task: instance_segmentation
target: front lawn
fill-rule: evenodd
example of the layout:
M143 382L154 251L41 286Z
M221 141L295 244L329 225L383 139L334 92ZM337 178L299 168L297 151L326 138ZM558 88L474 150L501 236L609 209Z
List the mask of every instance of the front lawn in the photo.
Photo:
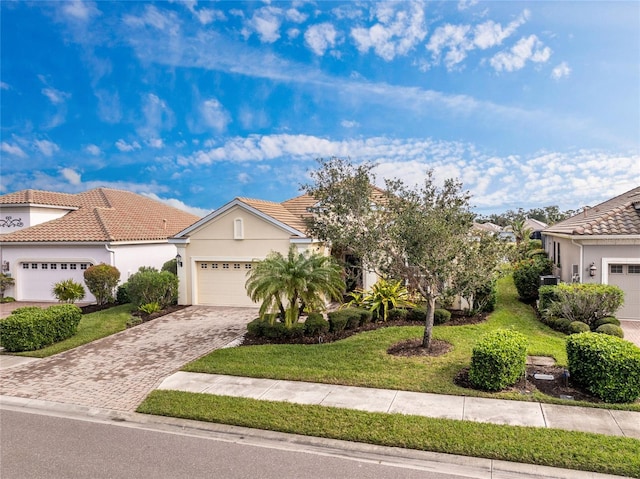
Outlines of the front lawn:
M362 333L334 343L311 345L270 345L250 346L218 350L186 366L185 371L339 384L446 394L479 396L526 400L541 400L542 394L526 395L512 392L490 394L457 386L453 380L461 370L469 365L473 346L480 336L489 331L498 328L510 328L518 330L529 338L528 354L553 357L559 365L566 365L565 335L554 331L538 321L532 308L519 301L511 277L498 281L498 305L496 311L483 323L461 326L434 326L433 338L449 342L454 348L446 354L438 357L394 357L386 352L391 345L406 339L422 337L424 328L419 326L401 327L390 327ZM545 396L550 401L556 401Z
M77 333L72 337L39 350L22 352L13 354L24 356L42 358L56 354L113 334L126 329L126 324L129 319L134 308L131 304L126 304L84 315L83 315L78 326Z

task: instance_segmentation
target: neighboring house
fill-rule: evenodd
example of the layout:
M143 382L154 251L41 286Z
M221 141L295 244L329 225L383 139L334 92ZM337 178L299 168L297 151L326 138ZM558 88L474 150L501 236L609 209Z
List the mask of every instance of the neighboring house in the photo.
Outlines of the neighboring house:
M291 245L295 245L299 252L312 251L328 255L329 251L323 243L309 236L306 232L304 217L310 215L308 209L317 202L307 194L280 203L246 198L237 198L221 207L182 231L168 240L177 246L179 257L178 274L180 279L179 304L234 306L256 306L247 295L245 285L247 274L256 262L264 259L273 251L286 255ZM364 274L361 285L366 288L375 283L375 274Z
M616 285L623 289L625 294L624 305L616 314L618 318L640 320L640 187L638 187L547 228L542 232L544 248L555 266L554 274L565 282L597 283Z
M198 217L146 197L125 191L106 188L97 188L82 193L72 194L33 190L24 190L0 196L0 261L2 272L13 277L16 284L4 293L21 301L56 301L51 292L53 284L69 278L84 285L83 272L91 265L105 263L119 268L122 283L141 266L159 267L176 256L176 247L168 243L168 238L197 221ZM94 297L87 291L86 301L94 301Z
M545 223L535 219L530 218L526 218L523 223L523 227L531 231L529 239L541 239L542 231L549 226ZM509 225L502 229L498 234L499 238L507 241L516 242L516 237L511 226Z

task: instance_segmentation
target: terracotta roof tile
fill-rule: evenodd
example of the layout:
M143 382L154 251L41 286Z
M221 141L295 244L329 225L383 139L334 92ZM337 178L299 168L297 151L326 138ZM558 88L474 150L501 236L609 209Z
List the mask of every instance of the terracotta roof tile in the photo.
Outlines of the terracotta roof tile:
M126 191L104 188L98 188L74 195L33 190L27 190L0 196L0 204L40 204L72 206L78 209L60 218L17 231L0 235L0 242L70 242L141 241L163 240L174 235L197 221L198 217L149 198Z
M640 186L591 208L586 209L582 212L574 216L549 227L544 230L545 233L559 233L584 236L595 235L640 235Z
M278 203L262 200L246 198L238 198L238 200L256 209L280 222L285 224L299 231L304 232L306 228L302 217L295 214L288 210L282 203Z

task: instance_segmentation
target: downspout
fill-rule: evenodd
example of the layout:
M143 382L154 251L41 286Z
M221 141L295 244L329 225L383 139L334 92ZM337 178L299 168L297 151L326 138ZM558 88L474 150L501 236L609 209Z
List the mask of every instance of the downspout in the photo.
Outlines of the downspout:
M110 254L110 265L115 267L115 255L116 251L114 250L109 248L108 243L105 243L105 248Z
M583 283L583 245L576 243L574 239L572 239L571 242L574 245L579 247L579 279L580 283Z

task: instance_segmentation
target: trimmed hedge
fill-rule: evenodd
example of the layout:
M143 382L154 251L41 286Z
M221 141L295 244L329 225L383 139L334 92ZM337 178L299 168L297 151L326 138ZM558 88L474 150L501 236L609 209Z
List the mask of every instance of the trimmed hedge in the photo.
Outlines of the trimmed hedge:
M617 318L609 316L600 319L596 321L593 325L593 329L595 330L596 329L604 324L613 324L617 326L620 326L620 322Z
M544 312L550 305L553 302L558 300L557 289L556 285L543 285L538 289L539 301L538 308L540 312Z
M469 378L473 386L479 389L489 391L498 391L514 384L525 374L527 343L526 337L517 331L512 330L498 329L483 336L473 348L471 366L469 373Z
M425 322L427 314L427 308L423 306L419 306L409 310L407 316L407 320L412 321Z
M624 338L624 332L621 327L614 324L603 324L595 329L595 332L601 334L605 334L618 337L620 338Z
M0 343L7 352L33 351L66 339L76 334L78 325L82 316L81 309L73 304L53 305L46 309L35 307L28 307L16 309L6 318L0 322Z
M580 321L574 321L569 324L569 333L571 334L575 334L590 331L590 327L585 323Z
M406 309L402 308L393 308L388 311L388 320L391 321L402 321L406 320L408 315L408 311Z
M540 276L552 274L552 262L546 258L539 256L535 256L534 258L520 261L515 265L513 275L514 282L520 298L524 301L533 301L538 299L538 292L540 285Z
M444 309L436 309L434 312L434 325L440 325L444 324L450 320L451 318L451 314L448 310Z
M335 311L327 313L328 320L330 327L329 331L333 333L337 333L343 331L346 327L348 319L347 315L343 314L345 310L339 310Z
M569 336L567 340L566 347L570 375L573 382L581 386L604 401L611 403L627 403L632 402L640 398L640 349L632 343L614 336L589 332Z
M319 313L310 313L304 323L305 331L305 335L310 336L317 336L325 334L329 331L329 322Z

